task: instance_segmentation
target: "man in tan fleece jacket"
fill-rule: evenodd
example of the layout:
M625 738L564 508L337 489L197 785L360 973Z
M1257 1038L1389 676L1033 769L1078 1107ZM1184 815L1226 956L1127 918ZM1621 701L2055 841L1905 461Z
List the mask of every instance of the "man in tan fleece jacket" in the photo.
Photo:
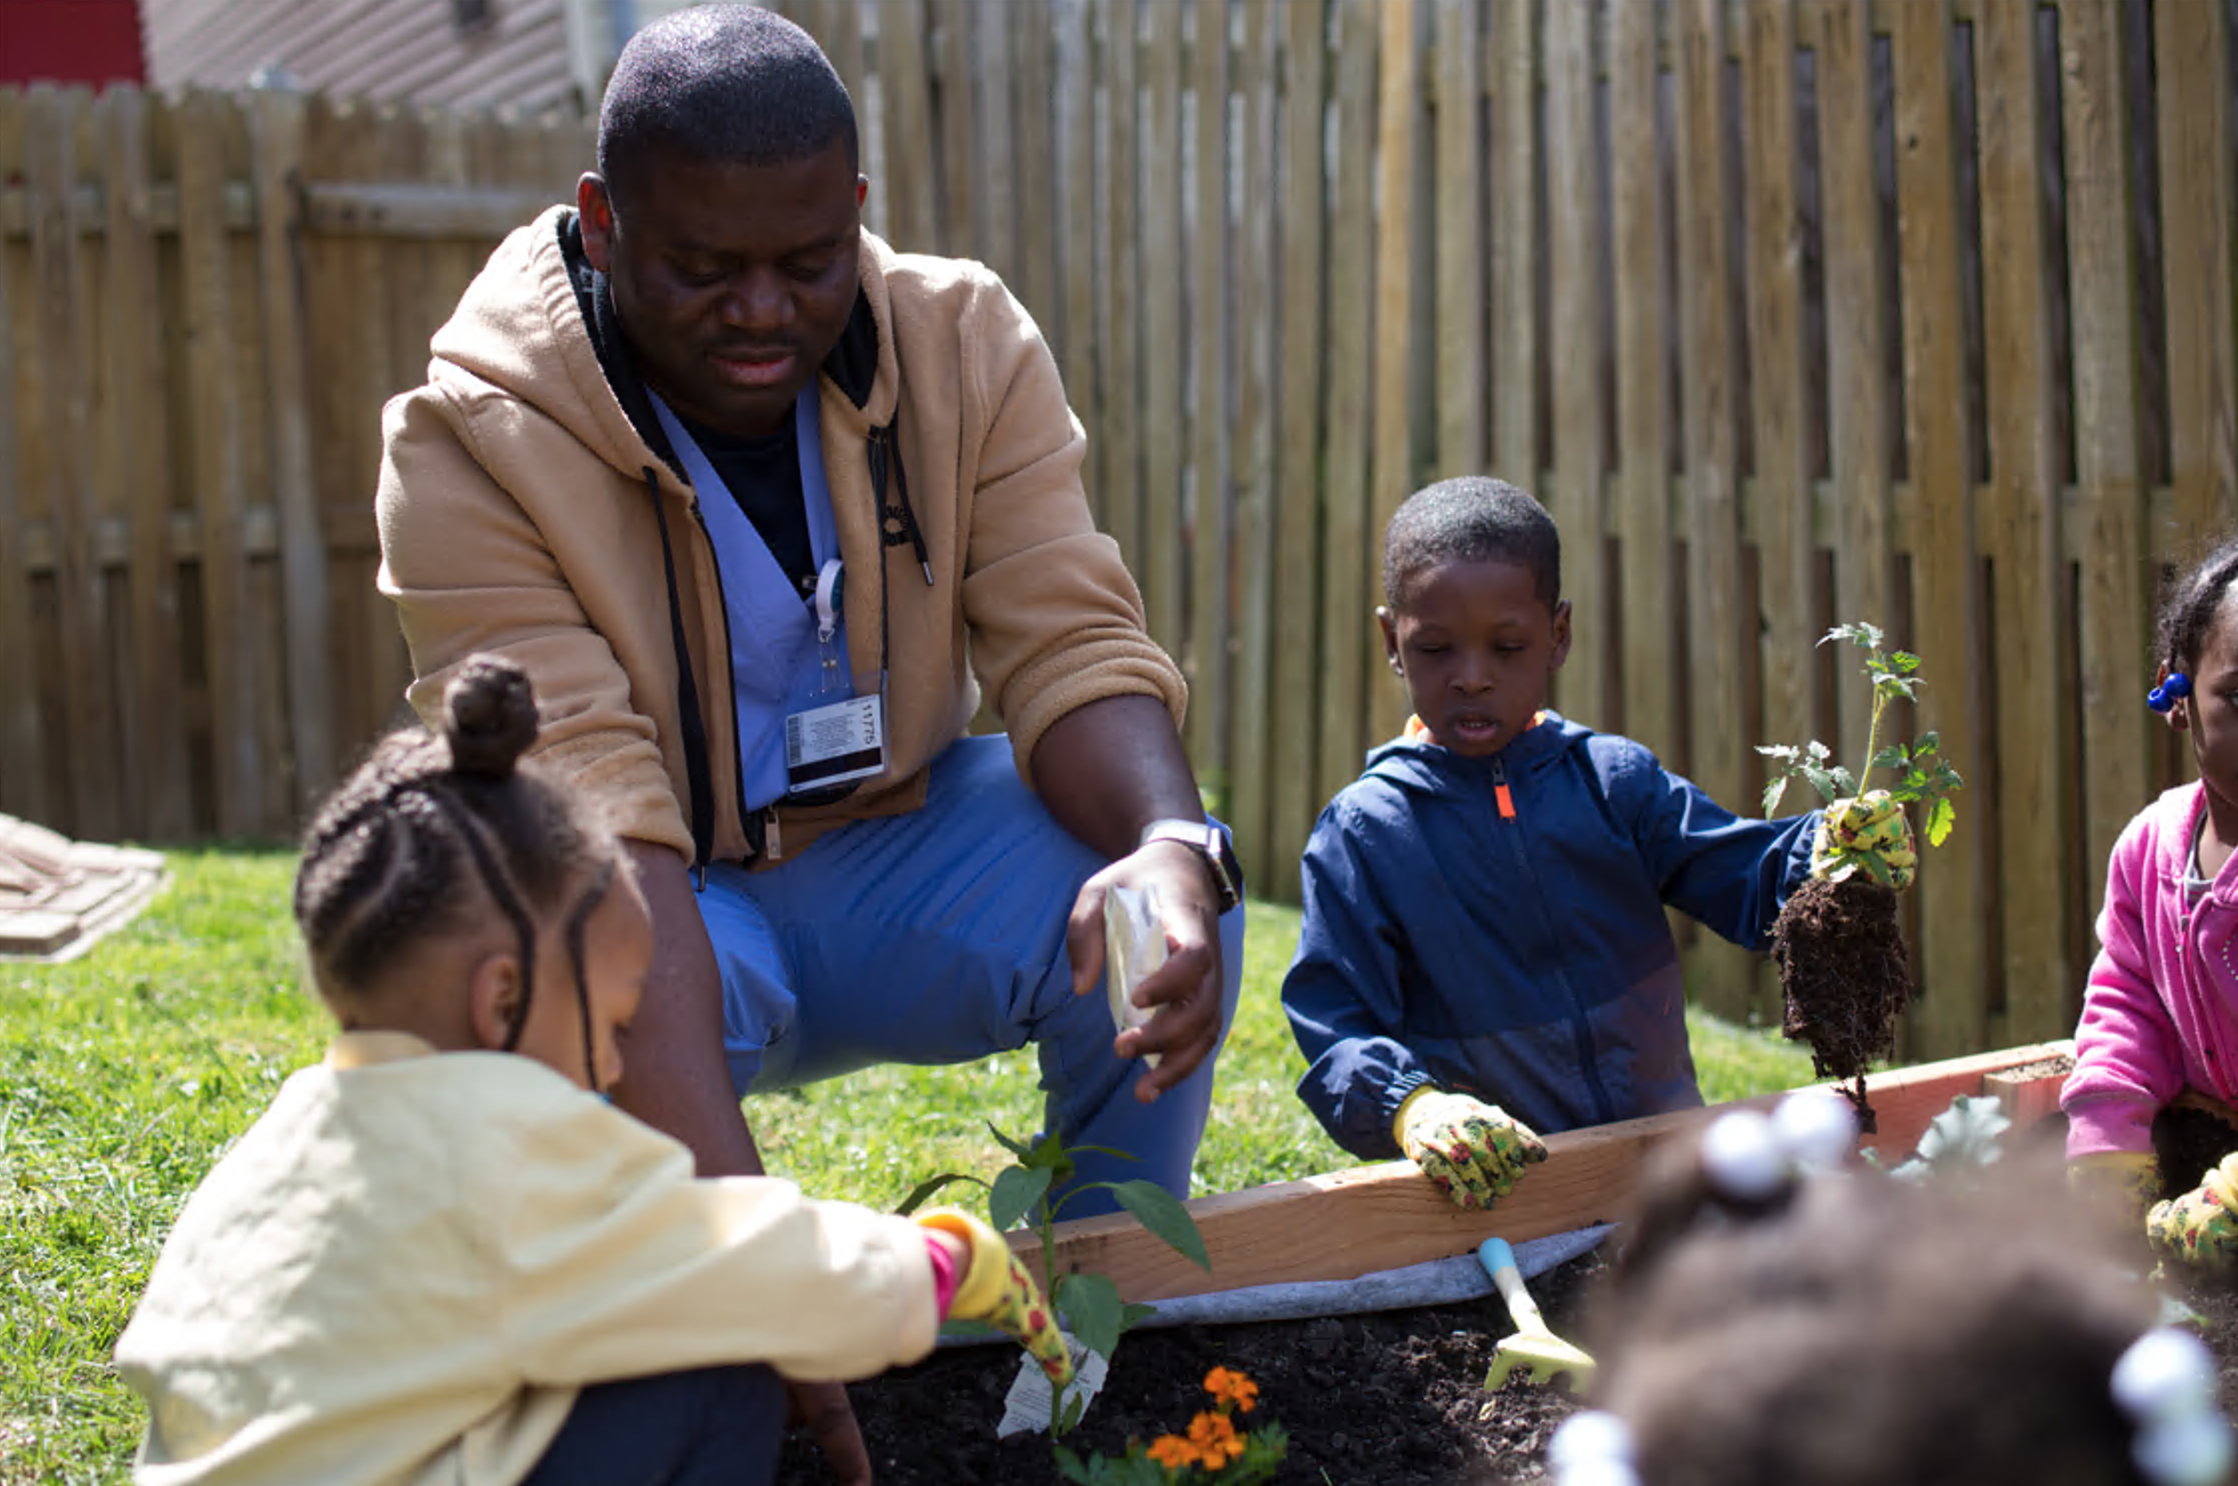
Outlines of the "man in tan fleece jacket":
M843 86L807 33L756 7L713 5L672 12L624 49L601 113L598 172L582 178L574 211L556 208L503 243L433 342L429 381L388 406L379 500L383 590L397 602L424 716L467 655L497 651L526 667L543 702L542 755L617 801L655 920L659 949L618 1102L690 1144L708 1174L760 1167L737 1097L885 1061L954 1062L1036 1042L1052 1128L1140 1159L1084 1158L1082 1180L1146 1177L1183 1194L1239 978L1240 885L1222 832L1206 823L1178 735L1183 679L1144 631L1139 596L1112 540L1095 531L1080 479L1085 440L1037 327L991 272L974 263L897 253L861 228L856 120ZM1122 884L1156 895L1172 955L1135 996L1154 1016L1116 1037L1101 994L1103 898ZM966 738L984 688L1008 736Z

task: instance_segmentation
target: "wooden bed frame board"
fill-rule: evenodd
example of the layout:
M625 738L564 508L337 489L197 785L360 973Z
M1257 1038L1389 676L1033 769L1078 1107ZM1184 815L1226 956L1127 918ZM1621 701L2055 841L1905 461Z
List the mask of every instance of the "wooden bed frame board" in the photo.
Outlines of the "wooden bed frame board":
M1055 1228L1058 1273L1086 1271L1109 1275L1127 1301L1146 1302L1276 1282L1348 1280L1376 1271L1467 1253L1491 1235L1519 1241L1625 1219L1649 1151L1671 1136L1694 1130L1728 1105L1682 1111L1548 1136L1549 1157L1490 1211L1460 1211L1408 1161L1387 1162L1188 1201L1212 1264L1209 1272L1182 1257L1125 1213L1063 1222ZM1891 1166L1909 1155L1931 1120L1960 1095L1998 1097L2022 1124L2054 1109L2072 1043L2055 1041L1873 1074L1867 1084L1879 1131L1859 1141ZM1039 1235L1022 1230L1006 1236L1034 1273L1040 1273ZM1768 1109L1781 1095L1766 1095L1740 1105Z

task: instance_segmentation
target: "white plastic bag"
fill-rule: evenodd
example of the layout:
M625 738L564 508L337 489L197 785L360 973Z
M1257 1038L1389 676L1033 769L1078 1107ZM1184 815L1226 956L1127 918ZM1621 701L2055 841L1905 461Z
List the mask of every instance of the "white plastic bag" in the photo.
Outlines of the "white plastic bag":
M1115 886L1107 890L1104 901L1107 995L1116 1031L1147 1024L1154 1010L1135 1005L1131 996L1136 987L1166 963L1167 945L1160 906L1153 889ZM1161 1055L1147 1052L1142 1061L1155 1069Z

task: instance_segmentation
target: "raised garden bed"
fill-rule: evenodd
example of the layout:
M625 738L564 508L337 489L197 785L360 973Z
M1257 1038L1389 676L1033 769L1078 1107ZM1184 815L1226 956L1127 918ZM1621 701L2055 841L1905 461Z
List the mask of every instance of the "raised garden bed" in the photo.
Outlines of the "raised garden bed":
M1482 1380L1509 1322L1498 1298L1474 1302L1315 1320L1137 1330L1124 1338L1103 1391L1068 1443L1081 1452L1108 1451L1182 1427L1203 1401L1199 1381L1216 1364L1242 1370L1260 1383L1262 1412L1291 1431L1291 1452L1277 1480L1304 1483L1484 1483L1543 1480L1546 1438L1576 1404L1563 1390L1512 1381L1481 1420ZM1348 1279L1365 1272L1468 1252L1487 1235L1519 1240L1623 1218L1646 1151L1707 1117L1696 1111L1550 1137L1550 1158L1492 1214L1460 1214L1402 1162L1192 1201L1215 1270L1209 1278L1119 1217L1058 1225L1059 1267L1093 1267L1112 1275L1130 1298L1149 1300L1274 1281ZM993 1427L1016 1369L1015 1354L998 1345L953 1349L850 1389L881 1486L960 1481L1040 1486L1055 1479L1046 1435L996 1440ZM1930 1119L1960 1094L1997 1096L2023 1126L2054 1112L2068 1049L2051 1043L1880 1074L1872 1085L1881 1131L1865 1141L1894 1161L1909 1152ZM1586 1303L1605 1261L1595 1252L1530 1282L1556 1332L1585 1342ZM2238 1293L2191 1288L2184 1295L2209 1321L2208 1342L2224 1360L2224 1407L2238 1413ZM789 1441L782 1481L828 1480L809 1441Z

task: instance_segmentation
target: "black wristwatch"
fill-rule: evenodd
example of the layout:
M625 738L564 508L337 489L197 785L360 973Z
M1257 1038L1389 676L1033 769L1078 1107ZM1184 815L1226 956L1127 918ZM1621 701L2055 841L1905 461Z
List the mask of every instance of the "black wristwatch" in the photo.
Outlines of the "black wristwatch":
M1138 849L1155 841L1172 841L1197 853L1207 863L1215 887L1219 912L1225 914L1243 901L1242 873L1225 832L1209 821L1168 818L1154 821L1143 830L1138 842Z

